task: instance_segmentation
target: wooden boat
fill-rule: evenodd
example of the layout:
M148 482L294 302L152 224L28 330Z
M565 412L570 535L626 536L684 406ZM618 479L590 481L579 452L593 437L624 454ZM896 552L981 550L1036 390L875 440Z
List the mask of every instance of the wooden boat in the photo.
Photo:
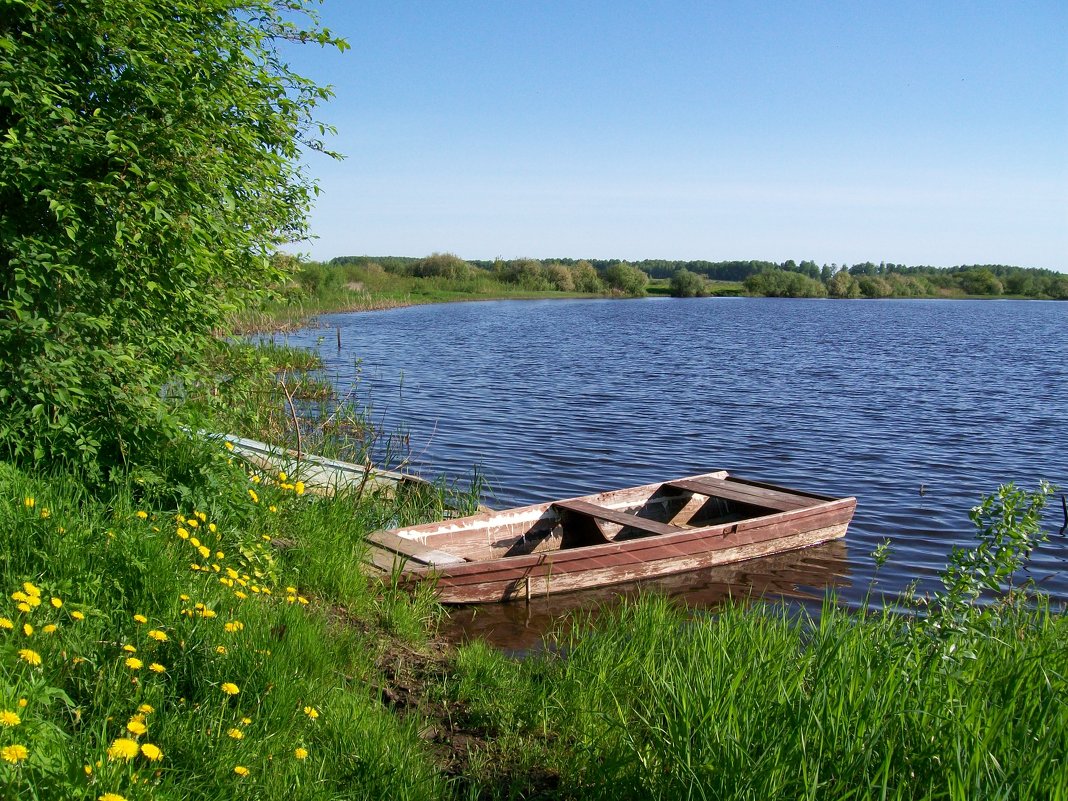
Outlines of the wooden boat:
M855 509L856 499L824 496L745 479L721 471L668 481L368 534L367 564L374 570L391 574L402 582L435 580L439 598L443 603L484 603L530 598L684 572L810 546L844 536Z
M300 454L296 451L229 434L210 434L215 439L228 443L232 453L253 467L268 473L276 473L282 469L294 480L304 481L308 492L323 495L332 495L342 490L361 491L365 489L370 492L393 491L402 486L428 486L429 482L416 476L386 469L356 464L306 453Z

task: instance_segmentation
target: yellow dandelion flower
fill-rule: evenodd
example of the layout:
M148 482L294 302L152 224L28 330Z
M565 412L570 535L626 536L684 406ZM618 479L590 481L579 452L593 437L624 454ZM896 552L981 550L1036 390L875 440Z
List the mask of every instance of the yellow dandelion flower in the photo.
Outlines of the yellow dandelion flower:
M286 473L283 471L278 472L278 477L280 481L286 481L288 477Z
M98 799L98 801L128 801L125 797L116 793L108 792L101 795Z
M214 610L208 609L204 609L201 613L201 617L208 619L214 618L218 615Z
M291 604L296 603L297 601L297 596L293 595L289 595L286 597L286 601Z
M224 445L224 446L227 450L231 451L234 449L234 445L230 442L225 440Z
M48 519L50 516L50 510L46 507L44 507L40 510L39 515L41 519Z
M51 605L55 608L60 608L64 605L62 599L53 596L50 600Z
M295 758L299 760L303 760L307 758L309 751L303 747L299 747L295 749L294 754Z
M200 523L196 518L190 518L185 521L190 527L195 529L199 527Z
M305 484L301 481L297 481L294 486L294 490L297 495L303 495L305 491Z
M300 604L305 605L309 603L308 599L302 596L298 596L297 600Z
M32 625L28 623L24 623L22 628L24 635L28 637L34 633L34 629Z
M206 559L210 557L211 551L205 546L202 545L197 548L198 552L201 556L201 557Z
M24 613L28 613L32 611L32 607L28 603L24 602L21 602L16 605L18 610Z
M166 669L163 665L157 662L152 662L149 667L149 670L158 674L165 673Z
M150 630L147 636L157 641L161 642L165 642L169 639L168 635L164 632L160 630Z
M189 568L193 571L198 571L201 569L199 565L195 563L191 563Z
M55 624L48 624L42 627L42 632L47 634L51 634L58 630L58 626Z
M227 650L224 645L220 645L215 648L216 653L224 655L225 653L226 655Z
M126 726L127 730L135 735L144 735L147 731L147 726L143 721L132 717Z
M123 651L130 653L136 653L137 650L136 647L130 644L125 644L122 648Z
M145 743L141 745L141 752L145 757L151 761L160 761L163 757L163 751L157 746L150 743Z
M85 619L85 615L80 611L74 610L76 611L71 612L71 616L75 621L80 621Z
M41 597L41 590L31 583L29 582L24 582L22 586L26 594L32 597Z
M237 740L243 739L244 733L240 729L232 728L227 731L227 735L231 738Z
M21 698L18 700L18 704L19 708L26 708L28 704L28 702L26 698Z
M242 725L250 725L252 722L251 718L247 717L243 717L241 720Z
M147 519L148 515L146 511L141 510L136 511L136 517L137 517L142 520L143 520Z
M133 617L134 621L140 624L145 624L149 621L146 616L142 614L135 614Z
M21 722L21 718L16 712L5 710L0 712L0 725L7 727L13 727L19 725Z
M155 711L154 707L146 703L142 703L138 708L138 712L142 714L150 714Z
M303 709L304 714L308 716L311 719L317 719L319 716L319 711L315 707L311 706L305 706Z
M36 666L41 664L41 656L36 652L27 648L18 650L19 657L24 661L31 665Z
M188 540L190 536L188 531L184 528L180 527L177 530L177 536L182 539Z
M215 533L217 532L217 527L215 523L209 523L208 526L210 532Z
M23 502L26 509L30 509L34 508L35 504L35 498L31 497L25 497Z
M140 670L143 666L143 662L139 659L135 657L130 657L125 660L126 667L132 670Z
M237 685L233 683L229 682L224 682L220 687L221 691L230 696L237 695L240 691Z
M248 489L248 493L250 497L254 503L258 503L259 499L258 495L252 488Z
M251 478L252 481L257 484L261 483L262 478L258 475L253 475Z
M270 512L272 513L276 513L277 511L277 507L273 504L268 507Z
M93 773L93 768L91 764L87 764L82 768L87 776L91 777Z
M184 602L188 602L190 600L190 596L187 596L189 595L183 593L179 596L180 600Z
M202 545L198 538L194 536L195 537L190 537L189 542L193 547L198 548Z
M247 594L241 591L235 591L234 596L242 600L248 598Z
M243 630L244 624L240 621L231 621L224 624L224 630L229 633L234 633Z
M207 518L206 512L198 511L194 511L194 516L202 522L206 522Z
M0 751L0 756L3 760L13 764L17 764L28 758L28 750L24 745L18 744L13 744L3 747Z
M140 751L140 745L134 740L126 738L117 738L109 747L107 751L108 758L112 760L129 760L134 758Z
M0 617L0 629L13 630L14 625L13 621L5 617Z
M215 555L215 559L221 560L225 559L225 554L221 551L217 551Z

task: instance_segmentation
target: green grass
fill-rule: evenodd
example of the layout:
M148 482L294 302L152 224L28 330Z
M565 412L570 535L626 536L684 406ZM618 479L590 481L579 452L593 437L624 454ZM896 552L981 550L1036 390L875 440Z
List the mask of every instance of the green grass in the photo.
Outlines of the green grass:
M554 651L519 664L477 645L461 653L449 692L470 710L471 722L483 730L490 745L471 781L488 795L508 798L516 785L543 783L547 767L555 777L552 796L568 798L753 798L1063 798L1068 790L1068 622L1043 607L1006 615L989 635L976 640L971 651L953 657L913 631L908 622L887 612L860 617L827 604L818 622L789 617L782 607L728 606L713 616L693 617L662 599L649 597L575 630Z

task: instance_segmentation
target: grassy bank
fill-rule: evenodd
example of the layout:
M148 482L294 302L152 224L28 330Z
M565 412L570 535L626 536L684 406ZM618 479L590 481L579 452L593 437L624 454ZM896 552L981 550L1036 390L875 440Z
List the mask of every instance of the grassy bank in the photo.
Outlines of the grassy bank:
M476 499L451 495L443 486L394 497L355 494L312 499L296 477L248 470L221 445L188 437L104 484L90 486L63 473L0 465L0 520L6 543L0 555L0 787L5 798L77 799L360 798L1059 798L1066 794L1064 755L1068 752L1068 624L1041 601L1018 595L991 606L972 603L985 575L1000 583L1035 541L1035 511L1022 494L1004 494L975 519L982 537L971 561L961 555L947 571L947 591L923 618L878 611L860 617L828 606L818 621L788 616L781 608L739 604L699 618L658 598L646 598L573 630L542 654L518 662L477 643L454 650L435 636L441 611L428 588L408 596L387 582L369 584L356 569L367 531L441 516L445 503L469 507ZM174 397L198 414L201 426L292 442L290 401L277 379L314 386L314 364L296 351L220 346L214 368ZM318 396L300 402L330 406L332 420L344 419L344 441L302 419L307 440L360 462L380 436L358 410Z
M316 269L296 273L293 284L260 307L244 311L232 321L235 333L245 333L286 330L304 325L309 319L322 314L350 311L370 311L424 304L471 300L516 299L539 299L602 296L598 293L586 293L548 289L532 289L499 280L487 273L463 278L404 275L358 265L332 267L316 265Z

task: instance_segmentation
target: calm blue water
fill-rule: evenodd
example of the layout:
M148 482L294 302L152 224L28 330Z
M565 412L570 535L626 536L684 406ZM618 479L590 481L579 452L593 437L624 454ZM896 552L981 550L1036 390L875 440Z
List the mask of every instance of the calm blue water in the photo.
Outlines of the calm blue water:
M869 554L883 539L892 541L892 561L878 573L880 590L894 591L937 572L953 545L966 545L972 533L966 512L984 495L1008 480L1032 486L1042 477L1068 489L1068 302L858 301L759 299L653 299L462 303L326 316L321 327L288 335L288 343L317 349L343 391L360 375L356 396L370 401L384 426L408 430L414 469L424 475L470 477L473 465L482 469L492 489L489 504L504 507L719 469L791 486L859 498L844 552L832 554L844 596L858 601L869 589L874 566ZM1068 539L1055 536L1035 558L1032 575L1062 600L1068 597ZM1062 523L1059 497L1046 517L1054 533ZM337 350L335 328L340 326L343 350Z

